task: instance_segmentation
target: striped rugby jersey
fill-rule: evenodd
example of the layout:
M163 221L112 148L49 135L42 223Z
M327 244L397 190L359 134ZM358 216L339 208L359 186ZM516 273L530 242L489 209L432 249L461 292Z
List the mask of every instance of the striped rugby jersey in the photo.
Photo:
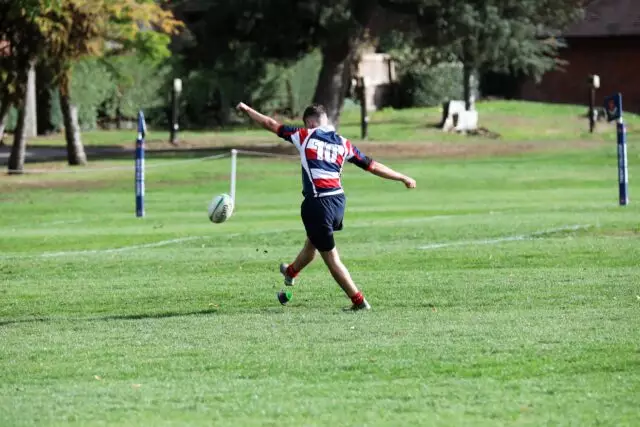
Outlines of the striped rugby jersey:
M322 197L344 193L341 181L342 170L345 160L365 170L370 170L374 163L372 159L362 154L355 145L329 128L318 128L310 129L293 127L285 125L281 125L277 132L278 136L294 145L299 150L302 169L303 196L308 197Z

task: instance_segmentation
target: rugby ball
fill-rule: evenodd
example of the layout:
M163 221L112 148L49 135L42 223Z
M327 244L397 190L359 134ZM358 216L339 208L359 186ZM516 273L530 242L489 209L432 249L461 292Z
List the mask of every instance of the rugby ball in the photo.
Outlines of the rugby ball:
M211 222L216 223L222 223L226 221L232 215L234 207L234 202L232 198L227 194L223 193L224 194L217 195L211 202L208 208L208 215Z

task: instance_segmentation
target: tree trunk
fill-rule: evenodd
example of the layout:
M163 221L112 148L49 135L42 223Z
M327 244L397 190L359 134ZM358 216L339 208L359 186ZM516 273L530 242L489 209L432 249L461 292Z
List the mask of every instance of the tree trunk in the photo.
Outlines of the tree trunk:
M27 84L27 94L25 107L26 109L26 114L25 131L28 138L32 138L37 136L37 107L36 84L36 77L35 66L31 64L28 71Z
M353 60L353 54L349 46L349 41L342 41L343 46L328 46L322 49L322 64L313 100L314 103L322 104L326 109L329 120L337 129L342 108L347 92L351 76L351 67Z
M5 95L0 102L0 146L4 138L5 128L10 105L11 105L9 99Z
M116 129L121 130L122 128L122 124L121 103L121 98L119 95L117 98L117 105L115 113L116 125Z
M344 101L347 95L352 75L352 67L358 56L358 49L363 41L371 36L374 14L378 5L378 1L368 0L352 0L349 2L353 18L352 29L341 37L329 40L327 44L322 49L322 65L313 99L313 103L318 103L325 106L329 120L337 129Z
M19 72L15 84L16 93L13 99L14 104L18 111L18 115L16 125L14 132L14 139L10 154L8 161L8 174L22 174L24 170L24 166L26 151L27 129L26 130L27 114L27 100L29 95L27 90L28 76L28 66L23 72Z
M13 144L8 162L8 174L22 174L24 170L24 166L26 150L26 121L27 117L26 102L26 98L22 103L18 110L18 114L14 136Z
M288 76L285 83L286 85L287 103L287 107L286 107L288 111L285 113L292 118L296 115L297 107L290 76L289 78Z
M463 93L465 104L465 110L470 112L471 106L471 80L470 82L471 74L471 66L467 64L463 64L463 89L464 93Z
M81 139L80 129L78 121L78 114L77 107L71 103L70 94L70 77L69 72L65 72L61 78L60 83L60 105L63 118L67 151L67 156L69 165L85 165L87 162L86 156Z

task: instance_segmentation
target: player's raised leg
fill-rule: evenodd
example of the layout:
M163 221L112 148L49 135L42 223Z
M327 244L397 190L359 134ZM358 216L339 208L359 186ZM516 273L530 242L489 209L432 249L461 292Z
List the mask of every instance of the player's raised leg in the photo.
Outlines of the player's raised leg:
M304 246L292 264L286 264L284 263L280 265L280 271L284 278L284 282L286 286L293 286L295 282L295 279L302 270L314 260L316 253L316 248L307 237Z
M335 247L329 251L319 252L333 277L347 295L351 300L353 304L351 308L353 310L369 310L371 307L355 284L348 270L341 260L337 250Z

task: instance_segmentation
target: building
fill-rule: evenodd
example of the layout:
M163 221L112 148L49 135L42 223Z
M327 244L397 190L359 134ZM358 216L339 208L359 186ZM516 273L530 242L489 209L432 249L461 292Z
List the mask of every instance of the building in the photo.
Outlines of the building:
M388 54L371 52L367 52L362 54L357 65L355 75L352 84L354 88L358 85L357 81L361 78L365 81L365 99L368 111L374 111L392 104L393 90L393 83L397 82L397 75L394 61Z
M529 80L520 88L520 98L528 100L559 103L588 104L588 78L592 73L600 76L601 86L598 92L597 103L606 96L619 91L623 94L623 108L627 111L640 113L640 0L593 0L587 4L584 19L570 26L563 34L567 47L560 51L560 59L569 62L560 69L546 73L539 84Z

